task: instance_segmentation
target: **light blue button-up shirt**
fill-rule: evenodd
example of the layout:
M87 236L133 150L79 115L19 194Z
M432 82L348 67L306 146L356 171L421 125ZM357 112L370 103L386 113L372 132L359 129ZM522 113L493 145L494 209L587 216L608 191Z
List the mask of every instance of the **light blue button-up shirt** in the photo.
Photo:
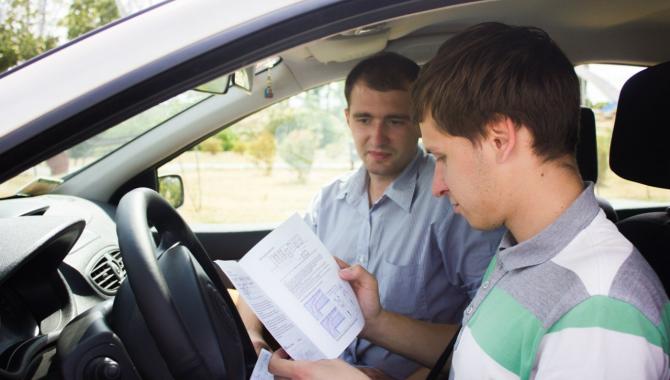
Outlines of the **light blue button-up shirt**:
M419 148L415 158L386 190L383 196L370 207L367 192L367 174L364 167L326 186L317 196L305 219L332 254L351 264L358 263L375 275L378 281L382 306L386 309L418 319L437 322L459 323L464 309L477 290L484 272L502 236L502 231L484 232L472 229L464 218L454 213L447 198L434 198L430 192L435 163L432 157ZM349 348L342 357L354 364L378 368L395 378L404 378L417 369L417 364L359 338Z

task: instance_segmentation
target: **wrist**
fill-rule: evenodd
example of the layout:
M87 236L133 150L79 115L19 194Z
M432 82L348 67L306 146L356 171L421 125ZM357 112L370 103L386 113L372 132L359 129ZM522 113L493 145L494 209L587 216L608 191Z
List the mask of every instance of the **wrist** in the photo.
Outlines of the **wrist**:
M388 320L390 315L389 312L384 309L380 309L379 313L372 317L366 320L364 328L361 332L360 336L365 339L372 341L376 341L375 337L379 336L379 334L383 334L385 330L386 321Z

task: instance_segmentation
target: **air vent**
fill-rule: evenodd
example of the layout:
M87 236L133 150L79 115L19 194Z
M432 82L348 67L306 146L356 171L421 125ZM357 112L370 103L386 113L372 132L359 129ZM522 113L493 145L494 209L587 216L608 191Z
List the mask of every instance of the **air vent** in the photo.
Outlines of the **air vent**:
M89 278L99 291L106 295L114 295L117 291L121 283L126 277L125 267L118 249L114 249L106 252L99 256L89 271Z

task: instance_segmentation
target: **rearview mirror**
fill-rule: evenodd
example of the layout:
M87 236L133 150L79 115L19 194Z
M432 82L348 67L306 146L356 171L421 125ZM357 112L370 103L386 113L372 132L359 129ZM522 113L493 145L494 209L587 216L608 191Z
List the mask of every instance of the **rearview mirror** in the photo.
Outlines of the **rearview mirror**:
M227 93L230 88L239 88L248 93L251 93L254 76L254 67L250 66L236 71L230 74L222 76L195 88L196 92L197 91L221 95Z
M158 177L158 184L159 194L175 209L183 205L184 201L184 192L183 181L179 175L166 175Z
M228 89L235 87L239 88L247 92L247 93L251 93L254 76L254 70L253 66L251 66L237 71L230 75L230 79L228 85Z

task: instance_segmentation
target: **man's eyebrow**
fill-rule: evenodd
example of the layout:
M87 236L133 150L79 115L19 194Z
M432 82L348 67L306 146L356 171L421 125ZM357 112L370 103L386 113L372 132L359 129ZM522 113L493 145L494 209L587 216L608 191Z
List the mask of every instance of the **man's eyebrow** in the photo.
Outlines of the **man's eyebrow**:
M370 113L366 112L357 112L353 114L353 117L371 117L372 115Z
M391 114L389 115L385 115L384 119L396 119L409 120L410 118L410 116L406 114Z
M406 114L391 114L389 115L384 115L384 119L396 119L409 120L410 116ZM357 117L373 117L372 113L366 112L357 112L352 115L352 116L356 118Z

